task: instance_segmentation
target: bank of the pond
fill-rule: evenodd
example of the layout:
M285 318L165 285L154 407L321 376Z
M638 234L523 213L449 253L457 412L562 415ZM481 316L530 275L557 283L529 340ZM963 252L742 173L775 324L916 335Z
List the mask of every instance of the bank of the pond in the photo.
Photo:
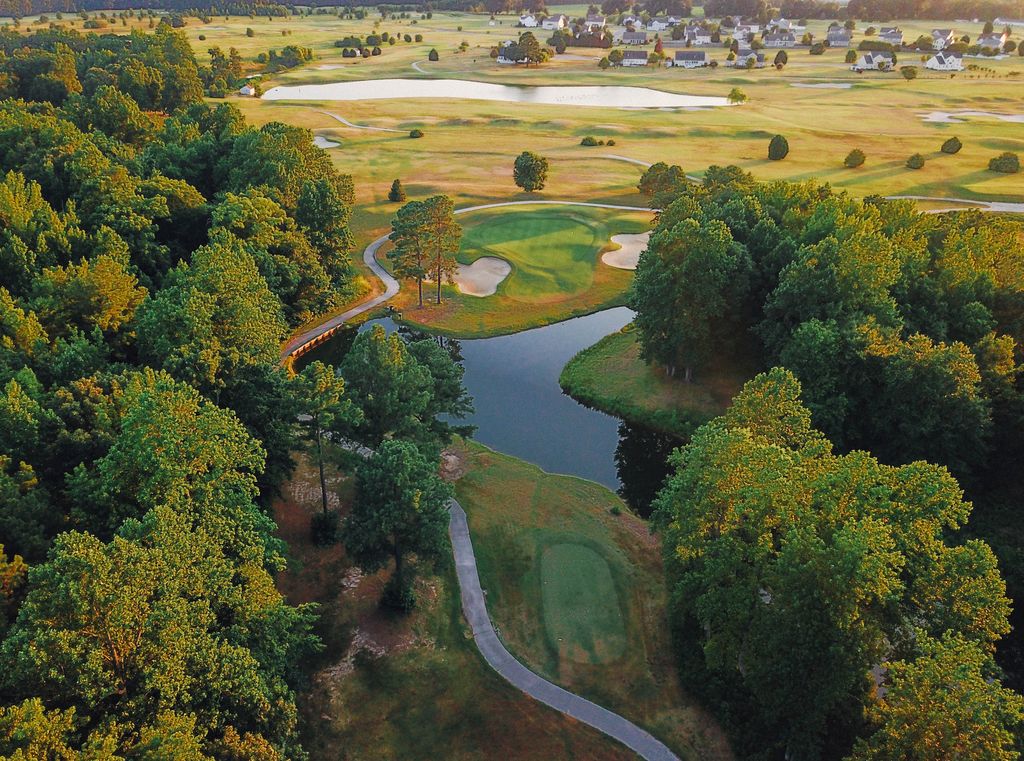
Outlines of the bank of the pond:
M623 420L685 439L699 425L722 413L739 390L748 374L723 359L689 384L669 377L663 369L648 364L640 357L640 348L635 331L630 324L576 354L564 367L559 378L559 384L564 392L582 404L607 413Z

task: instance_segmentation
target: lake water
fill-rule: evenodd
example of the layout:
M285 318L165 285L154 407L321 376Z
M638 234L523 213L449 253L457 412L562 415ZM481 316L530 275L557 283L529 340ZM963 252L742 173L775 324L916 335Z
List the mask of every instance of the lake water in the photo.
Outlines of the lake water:
M425 98L499 101L551 105L586 106L626 109L645 108L704 108L730 105L725 97L695 96L672 93L643 87L609 86L512 86L457 79L379 79L320 84L272 87L263 94L263 100L342 101Z
M640 427L625 425L616 418L581 405L562 392L557 380L563 367L578 352L631 322L634 313L622 307L511 335L491 338L445 342L461 356L465 371L464 382L474 401L475 413L467 422L478 427L474 438L489 447L536 464L548 472L573 475L592 480L619 491L642 515L666 472L665 458L677 441ZM355 330L343 332L303 357L303 362L318 360L337 365L355 337ZM397 329L394 321L385 318L368 322L360 331L379 323L390 331Z

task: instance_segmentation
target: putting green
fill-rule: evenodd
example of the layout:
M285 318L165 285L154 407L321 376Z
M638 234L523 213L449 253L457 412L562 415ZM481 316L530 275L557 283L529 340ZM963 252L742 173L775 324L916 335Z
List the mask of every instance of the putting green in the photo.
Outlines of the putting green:
M509 261L513 268L512 273L498 288L498 293L521 302L540 303L571 298L589 289L593 283L597 256L609 243L609 228L593 215L585 215L564 209L546 210L513 211L465 220L464 236L458 260L466 265L487 255Z
M624 654L626 647L626 634L619 599L609 566L599 554L583 544L563 543L545 547L541 557L542 608L545 628L550 646L564 658L580 663L601 664L616 660Z

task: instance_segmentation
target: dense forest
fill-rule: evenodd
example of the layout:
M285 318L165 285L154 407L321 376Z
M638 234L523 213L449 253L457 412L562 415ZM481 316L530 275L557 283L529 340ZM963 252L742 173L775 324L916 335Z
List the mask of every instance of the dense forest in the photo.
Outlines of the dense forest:
M446 487L429 474L451 430L434 418L470 409L461 386L461 370L435 342L361 336L342 375L316 362L296 375L281 364L281 342L292 326L361 292L349 259L352 184L312 142L311 132L275 122L255 129L231 105L207 106L200 101L210 68L198 65L183 35L162 24L151 34L85 36L59 31L0 35L0 482L0 660L0 758L301 759L294 694L306 656L318 649L315 608L288 606L273 585L285 557L267 506L293 467L292 452L307 446L322 464L325 433L375 445L390 438L360 478L361 504L345 534L351 552L368 566L392 556L375 512L395 470L402 470L410 499L390 502L389 525L402 525L401 509L422 509L408 524L407 548L425 555L444 536ZM317 526L324 541L335 540L338 517L325 512ZM399 575L395 597L411 605L409 574ZM394 404L375 407L361 380Z
M973 536L967 519L973 509L986 527L1000 504L1017 496L1024 445L1024 390L1020 381L1024 330L1024 225L975 212L941 215L921 214L908 202L852 198L812 183L760 183L734 167L709 169L701 186L687 182L680 168L659 164L646 171L641 187L661 210L647 250L641 255L631 298L643 355L683 380L698 380L714 355L755 351L767 372L749 383L725 416L701 428L673 459L674 472L655 503L654 521L661 528L683 672L727 716L749 758L762 758L766 748L793 758L1012 758L1024 702L998 682L997 646L1014 685L1021 684L1014 657L1020 641L997 644L1011 630L1006 587L989 544ZM1019 561L1021 522L1015 511L993 532L1014 597L1024 592ZM932 756L916 753L930 742L940 743Z

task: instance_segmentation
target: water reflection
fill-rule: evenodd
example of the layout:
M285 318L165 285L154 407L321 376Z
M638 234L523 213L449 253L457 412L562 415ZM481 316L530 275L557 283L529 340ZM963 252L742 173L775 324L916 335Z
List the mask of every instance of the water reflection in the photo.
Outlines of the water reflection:
M668 458L672 451L684 443L676 437L633 424L623 422L618 429L619 440L614 455L617 473L620 483L618 493L638 514L645 518L650 516L651 504L670 471Z

